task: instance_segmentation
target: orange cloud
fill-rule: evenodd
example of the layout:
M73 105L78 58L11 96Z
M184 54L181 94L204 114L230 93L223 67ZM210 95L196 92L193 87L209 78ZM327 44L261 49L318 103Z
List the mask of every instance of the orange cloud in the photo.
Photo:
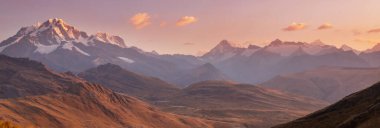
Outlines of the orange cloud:
M380 32L380 28L376 28L378 29L373 29L368 31L368 33L379 33Z
M138 13L136 14L132 17L131 17L130 21L132 25L134 25L136 29L141 29L151 24L150 19L150 15L147 13Z
M293 22L292 24L285 28L282 29L285 31L291 31L302 30L306 28L306 25L303 23L299 23Z
M317 28L319 29L317 30L322 30L329 29L333 28L333 25L329 23L325 23L323 24Z
M176 25L179 26L184 26L198 21L198 19L192 16L185 16L183 17L177 21Z

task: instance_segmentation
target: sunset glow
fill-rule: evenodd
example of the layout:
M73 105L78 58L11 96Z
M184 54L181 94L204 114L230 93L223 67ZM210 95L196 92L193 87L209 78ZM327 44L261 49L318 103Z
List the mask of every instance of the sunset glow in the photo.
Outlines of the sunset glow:
M21 26L27 26L31 23L41 22L47 19L58 17L75 26L79 26L83 30L94 33L99 32L111 32L124 38L127 46L137 46L147 51L155 50L160 53L171 53L194 54L208 50L224 39L243 45L254 44L262 46L278 38L282 40L311 42L318 39L327 44L338 46L345 44L360 50L365 50L380 42L380 11L379 7L380 1L376 0L324 0L320 1L290 0L285 1L275 0L223 0L213 1L195 0L191 1L179 0L173 0L151 1L147 0L129 1L117 0L107 1L95 0L90 2L73 0L61 1L39 0L28 1L16 0L2 0L8 4L0 4L0 20L1 26L0 39L4 40L8 37L15 34Z

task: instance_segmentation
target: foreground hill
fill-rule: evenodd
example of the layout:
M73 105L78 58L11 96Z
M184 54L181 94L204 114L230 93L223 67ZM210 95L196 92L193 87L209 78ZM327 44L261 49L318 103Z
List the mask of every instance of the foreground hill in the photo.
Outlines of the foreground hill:
M69 74L60 74L49 71L42 64L25 59L16 59L4 56L0 56L1 96L0 103L0 119L9 120L21 126L48 127L64 128L67 127L124 127L181 127L185 128L200 127L209 127L209 125L198 119L174 115L160 111L141 101L126 95L116 93L99 85L90 83ZM11 95L4 88L13 91L15 95Z
M124 69L119 66L111 64L104 64L106 65L101 65L95 68L93 68L79 74L79 76L89 81L100 84L117 92L127 93L128 95L140 97L146 99L155 99L161 97L168 96L180 90L177 87L168 83L157 78L149 77L128 71Z
M373 84L377 82L380 78L380 68L356 68L334 67L322 67L303 72L283 75L278 76L266 82L262 83L263 86L277 89L285 91L296 94L312 97L334 103L335 102L348 95L357 91L364 89Z
M196 83L182 90L169 98L156 103L156 105L160 106L163 110L184 115L205 118L211 120L227 123L232 127L267 127L294 119L307 114L328 104L325 102L313 99L290 94L284 93L278 91L245 84L239 84L223 81L206 81L204 82Z
M368 88L350 95L341 100L334 104L318 111L309 115L291 122L274 127L275 128L374 128L380 126L380 121L379 123L380 118L379 113L380 115L380 106L379 102L380 96L380 83L378 83Z

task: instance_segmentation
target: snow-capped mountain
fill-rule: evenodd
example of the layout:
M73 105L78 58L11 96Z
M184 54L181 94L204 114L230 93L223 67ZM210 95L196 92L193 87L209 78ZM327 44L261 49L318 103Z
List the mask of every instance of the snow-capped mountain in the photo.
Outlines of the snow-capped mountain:
M15 51L14 48L20 47L20 45L29 45L29 47L25 47L26 52L29 54L33 54L37 53L42 54L48 54L60 49L70 50L75 51L86 56L92 56L83 50L77 45L91 46L95 46L99 43L103 43L115 45L124 48L126 47L123 39L117 36L113 36L106 33L98 33L93 35L89 35L85 32L78 30L72 26L68 25L61 19L56 18L54 19L50 19L42 24L24 27L19 30L16 35L1 43L0 46L0 52L5 53ZM18 56L23 57L23 54ZM12 54L14 56L18 55Z
M223 41L208 53L201 57L204 60L211 63L225 74L229 76L232 79L236 81L255 84L269 79L281 74L303 71L321 66L334 66L357 67L367 67L369 66L368 62L355 53L354 49L349 50L337 48L335 46L327 45L319 40L310 43L300 42L295 42L283 41L276 39L269 44L263 47L253 46L245 48L238 47L238 50L230 50L235 48L233 47L226 47L230 45L225 45L227 41ZM208 58L214 58L212 59L206 59Z
M278 39L276 40L271 42L268 46L264 47L264 50L266 50L270 52L278 54L282 56L290 56L295 53L299 53L300 51L300 50L310 55L320 55L327 54L325 51L329 49L336 49L334 46L326 45L322 42L319 40L310 43L298 42L284 42Z
M161 78L165 80L170 80L172 74L176 73L183 67L194 68L185 64L181 67L176 63L179 58L168 56L165 58L156 54L144 51L136 47L127 47L124 40L120 37L111 35L106 33L98 33L90 35L68 24L61 19L55 18L40 24L21 28L15 35L0 43L0 53L3 54L14 57L24 57L39 61L56 70L61 71L65 71L80 72L103 64L110 63L116 64L135 72L141 73L149 76L153 76ZM193 58L185 58L189 60Z
M243 51L243 48L240 48L235 46L230 42L226 40L222 40L222 41L207 53L204 55L202 57L203 60L215 62L220 62L224 60L226 60L236 55L237 55Z

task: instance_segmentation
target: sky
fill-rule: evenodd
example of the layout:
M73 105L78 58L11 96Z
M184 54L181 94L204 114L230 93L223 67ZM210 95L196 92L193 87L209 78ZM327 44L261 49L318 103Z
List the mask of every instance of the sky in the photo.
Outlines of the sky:
M135 46L147 51L155 51L162 54L187 54L198 55L211 49L221 41L225 39L242 46L252 44L263 46L278 38L287 41L294 41L311 42L319 39L328 44L338 46L345 44L360 50L365 50L380 42L380 0L375 0L0 0L0 40L4 40L13 35L23 26L28 26L54 18L61 18L67 23L90 34L102 32L120 36L126 41L126 46Z

